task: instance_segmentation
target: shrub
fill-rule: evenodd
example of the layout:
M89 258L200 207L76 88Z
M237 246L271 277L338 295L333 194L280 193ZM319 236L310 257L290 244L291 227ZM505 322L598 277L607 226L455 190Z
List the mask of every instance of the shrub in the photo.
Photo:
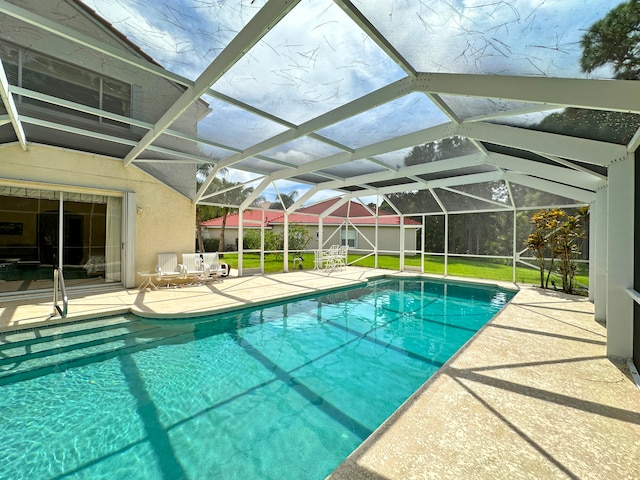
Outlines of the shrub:
M207 238L203 240L204 248L206 252L217 252L219 249L219 238Z
M541 288L548 288L549 278L554 269L554 261L559 260L558 272L562 280L562 290L567 293L573 293L575 286L575 278L577 271L575 260L580 253L580 240L584 235L584 220L588 215L588 207L583 207L573 216L560 209L540 210L532 215L530 222L534 227L534 231L525 239L525 246L534 253L539 265ZM546 264L547 255L551 258L548 268ZM546 283L544 279L545 267L547 270Z

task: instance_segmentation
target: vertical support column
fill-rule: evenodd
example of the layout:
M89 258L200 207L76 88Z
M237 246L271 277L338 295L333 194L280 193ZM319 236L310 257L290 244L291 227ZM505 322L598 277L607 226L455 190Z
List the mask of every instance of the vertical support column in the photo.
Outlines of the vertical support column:
M596 200L590 213L590 217L591 227L590 232L591 236L590 241L594 246L592 250L594 255L590 259L590 269L592 263L594 272L592 286L590 278L590 292L593 291L593 296L595 319L601 322L605 322L607 311L607 271L608 231L607 218L608 208L607 204L608 196L608 189L606 186L596 191Z
M449 248L448 244L449 222L449 214L445 211L445 219L444 226L445 230L444 241L444 276L448 276L448 254Z
M589 204L589 229L588 227L589 235L589 252L588 256L589 260L588 278L589 280L588 297L589 301L594 302L595 294L595 241L593 238L597 229L595 214L596 208L596 199Z
M238 214L238 276L241 277L243 276L243 250L244 246L243 245L244 231L243 218L244 210L239 209Z
M284 248L283 259L284 265L283 265L285 274L288 270L289 250L289 227L288 214L285 210L284 217Z
M633 288L634 230L634 162L633 155L628 155L626 159L614 163L608 167L608 219L607 237L611 244L607 251L607 304L606 308L607 330L607 354L612 357L625 358L631 358L633 351L633 300L626 290Z
M379 235L379 222L378 209L378 205L376 205L375 227L375 231L374 236L375 236L374 245L374 268L378 269ZM378 201L377 204L379 203Z
M399 236L400 257L399 268L401 272L405 270L404 260L405 261L405 222L405 216L400 214L400 236Z
M265 244L265 212L263 209L261 212L261 227L260 232L261 230L260 245L260 266L261 274L265 274L265 254L264 250Z
M425 252L426 230L426 215L422 215L421 219L422 219L421 243L421 250L420 254L421 260L421 273L424 274L425 272L424 264L425 260Z
M512 257L513 267L512 276L513 276L512 280L514 284L516 284L517 278L517 262L518 258L517 235L517 212L515 208L512 212L513 216L512 241Z
M135 258L135 249L136 227L137 216L136 193L132 192L124 192L123 202L121 224L121 246L123 247L121 251L121 280L125 288L133 288L135 285L135 275L136 269Z
M340 244L343 245L349 246L349 228L350 220L348 216L347 217L344 222L345 233L345 237L343 242Z

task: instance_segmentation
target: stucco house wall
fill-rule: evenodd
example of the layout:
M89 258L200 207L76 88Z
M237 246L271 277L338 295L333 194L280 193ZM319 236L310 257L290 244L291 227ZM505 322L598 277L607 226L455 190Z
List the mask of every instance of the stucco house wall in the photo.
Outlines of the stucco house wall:
M400 230L399 226L380 226L378 230L378 249L395 252L400 251ZM356 241L356 248L364 250L372 250L370 243L375 244L375 226L364 225L366 226L357 226ZM323 239L325 248L330 245L340 243L340 233L336 232L337 226L333 225L323 225ZM405 237L404 250L415 250L417 245L416 237L414 227L406 230ZM311 239L307 247L307 250L318 249L318 235L319 229L317 225L305 225L311 236ZM227 226L225 229L225 244L236 246L238 237L238 229L234 226ZM220 232L220 227L205 227L204 238L219 238ZM285 231L283 225L275 224L268 230L272 230L276 233L281 234ZM349 230L351 231L355 228L349 224Z
M34 188L54 185L63 190L91 193L106 190L117 192L135 192L137 212L135 222L135 271L153 271L157 262L157 253L164 252L186 253L194 250L195 207L191 201L133 165L125 167L121 161L54 147L33 145L25 152L16 144L0 147L0 184L11 184L12 180L31 183ZM141 282L137 277L136 284Z

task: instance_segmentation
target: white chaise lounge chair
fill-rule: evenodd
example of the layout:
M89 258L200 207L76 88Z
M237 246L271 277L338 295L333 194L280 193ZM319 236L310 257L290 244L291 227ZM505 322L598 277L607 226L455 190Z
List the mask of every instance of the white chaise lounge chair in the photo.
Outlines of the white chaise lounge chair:
M228 271L225 265L225 269L221 268L221 263L217 252L206 252L201 254L203 259L204 263L209 266L210 272L212 277L217 278L228 275Z
M167 287L171 285L171 281L180 278L186 278L184 266L178 263L178 257L176 253L160 253L158 256L158 262L156 268L156 279L158 282L167 281L166 285Z
M189 253L187 254L182 254L182 258L183 274L185 278L191 279L191 284L193 284L205 281L209 276L209 266L204 263L199 253Z

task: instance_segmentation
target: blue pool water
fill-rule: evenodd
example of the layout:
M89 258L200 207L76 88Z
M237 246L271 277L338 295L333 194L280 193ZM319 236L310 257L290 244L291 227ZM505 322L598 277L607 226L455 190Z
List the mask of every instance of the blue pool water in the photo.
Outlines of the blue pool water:
M62 345L64 333L50 340L60 346L55 356L33 353L44 345L27 343L23 347L36 365L3 380L0 390L0 479L322 479L334 469L512 297L514 292L481 286L438 281L382 279L357 288L203 319L160 323L138 321L132 326L93 329L87 340L68 333L88 348L79 357L79 347ZM19 367L7 362L0 365L2 374ZM57 357L53 367L43 366Z

